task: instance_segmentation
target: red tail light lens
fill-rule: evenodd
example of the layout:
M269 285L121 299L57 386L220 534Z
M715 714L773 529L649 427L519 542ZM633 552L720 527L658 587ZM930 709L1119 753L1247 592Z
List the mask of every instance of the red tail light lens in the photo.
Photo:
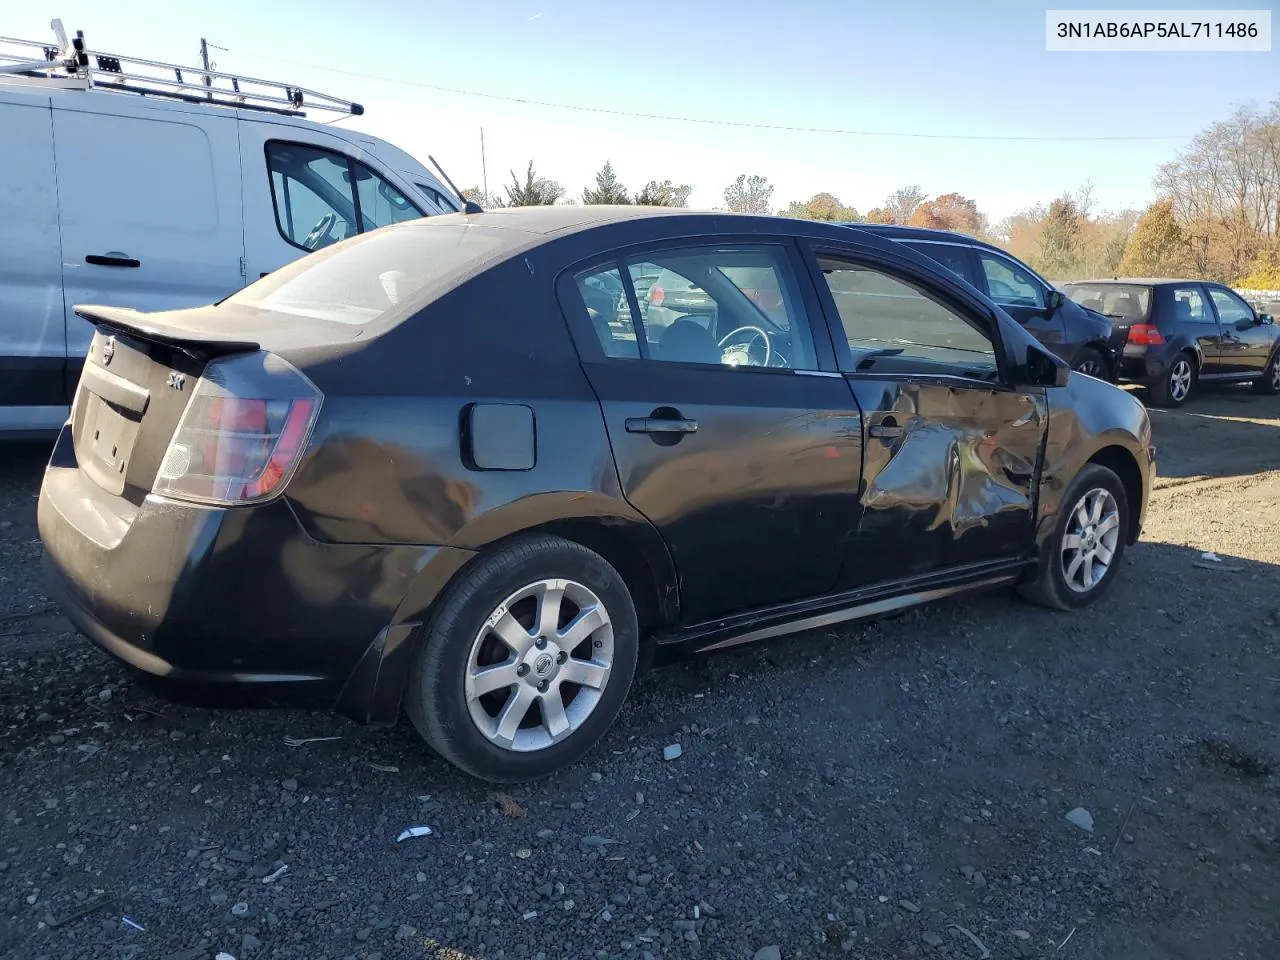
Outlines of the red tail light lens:
M247 504L268 499L283 488L305 449L321 405L322 395L306 377L282 359L265 352L210 362L199 382L169 446L154 486L155 494L221 505Z
M1138 345L1161 345L1165 343L1165 338L1156 325L1152 324L1134 324L1129 328L1128 343Z
M661 306L665 299L665 290L659 285L655 283L650 286L648 293L648 302L650 306Z

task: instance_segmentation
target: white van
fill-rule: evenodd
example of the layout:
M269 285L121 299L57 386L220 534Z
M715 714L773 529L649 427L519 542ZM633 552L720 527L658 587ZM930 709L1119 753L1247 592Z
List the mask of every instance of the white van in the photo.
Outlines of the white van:
M0 438L55 431L65 420L94 328L72 312L75 304L109 304L153 310L211 303L290 261L352 234L418 216L459 211L464 202L409 155L380 139L296 116L303 91L276 83L278 97L242 94L242 80L226 91L201 86L202 70L184 77L177 66L150 64L175 72L178 80L135 83L116 57L84 54L82 38L62 52L78 58L76 76L0 73L0 303ZM342 113L362 113L357 104L343 104ZM323 109L338 101L317 94Z

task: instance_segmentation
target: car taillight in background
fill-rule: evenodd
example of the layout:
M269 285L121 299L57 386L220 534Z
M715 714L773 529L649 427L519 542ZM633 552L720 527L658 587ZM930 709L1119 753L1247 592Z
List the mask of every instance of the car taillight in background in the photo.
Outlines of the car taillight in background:
M648 292L647 301L650 306L661 306L665 299L665 292L663 288L655 282L650 287Z
M206 367L169 445L153 488L155 494L219 505L248 504L268 499L281 490L297 466L319 412L322 395L310 380L280 357L264 352L213 360Z
M1133 324L1129 328L1127 343L1135 345L1160 345L1165 343L1165 338L1155 324Z

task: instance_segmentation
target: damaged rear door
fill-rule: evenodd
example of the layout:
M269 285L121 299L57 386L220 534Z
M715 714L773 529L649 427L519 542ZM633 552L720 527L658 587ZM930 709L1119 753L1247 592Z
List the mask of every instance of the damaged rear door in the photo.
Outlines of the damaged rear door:
M865 430L861 522L841 579L848 586L907 579L947 568L1026 557L1033 540L1036 484L1048 413L1043 390L1012 390L1002 375L1001 347L990 318L968 301L911 267L884 262L869 254L822 250L811 262L833 331L840 367L863 413Z

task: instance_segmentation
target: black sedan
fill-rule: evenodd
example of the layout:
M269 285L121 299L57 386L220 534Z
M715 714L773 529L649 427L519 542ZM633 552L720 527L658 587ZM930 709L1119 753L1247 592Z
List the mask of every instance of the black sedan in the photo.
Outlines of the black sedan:
M891 239L930 257L985 294L1076 371L1115 382L1118 372L1124 335L1104 316L1069 299L1030 266L1000 248L963 233L905 226L857 223L847 227Z
M38 512L51 587L78 628L125 663L163 680L305 693L364 723L391 724L403 705L428 744L460 768L494 782L542 776L579 758L611 727L639 667L687 654L887 613L966 591L1015 585L1028 599L1064 611L1089 605L1109 589L1141 528L1155 466L1146 408L1110 383L1072 373L1001 309L925 257L895 243L835 226L774 218L627 208L542 207L425 218L354 237L287 266L212 307L152 314L82 305L76 310L97 327L70 419L60 433L43 481ZM677 275L716 305L710 314L645 325L635 287ZM619 290L631 322L617 322Z
M1117 328L1128 333L1120 371L1120 380L1145 386L1153 403L1166 407L1179 407L1192 396L1199 382L1250 382L1260 394L1280 394L1280 329L1269 314L1259 313L1230 288L1218 283L1184 279L1124 279L1080 281L1064 285L1071 299L1112 318Z

